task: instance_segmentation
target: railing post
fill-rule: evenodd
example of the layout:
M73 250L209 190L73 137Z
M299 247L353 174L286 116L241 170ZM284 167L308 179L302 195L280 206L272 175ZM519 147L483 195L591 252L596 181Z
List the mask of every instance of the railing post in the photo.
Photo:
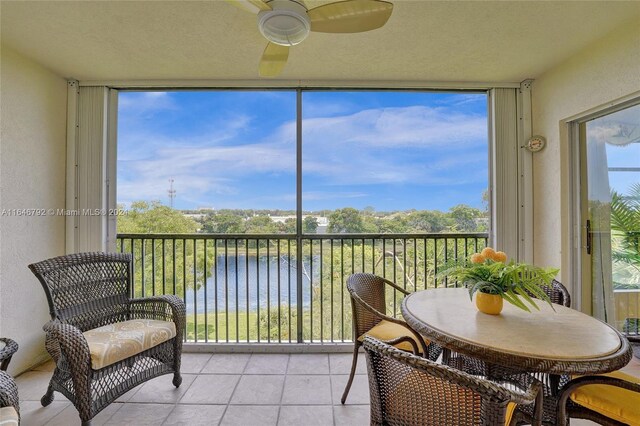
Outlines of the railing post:
M303 306L302 287L303 281L302 277L303 265L302 231L302 157L302 93L301 89L297 89L296 96L296 185L296 289L297 335L297 343L303 343Z

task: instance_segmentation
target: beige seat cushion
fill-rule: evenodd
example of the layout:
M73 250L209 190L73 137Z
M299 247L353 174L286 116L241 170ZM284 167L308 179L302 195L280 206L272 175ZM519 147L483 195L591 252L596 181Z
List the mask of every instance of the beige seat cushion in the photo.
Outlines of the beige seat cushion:
M571 400L580 405L624 424L636 425L640 425L640 393L625 389L607 385L595 384L580 387L570 394ZM635 383L640 383L640 377L633 376L619 371L615 371L602 375L620 379Z
M11 407L4 407L0 408L0 426L19 426L19 417L14 407L10 406Z
M382 341L386 341L398 338L399 337L408 337L415 341L420 352L422 352L422 347L420 343L416 341L416 339L409 329L399 324L384 320L381 321L364 334L357 339L360 341L364 341L365 334L366 335L373 337ZM413 348L409 342L403 342L393 346L405 351L412 352ZM429 340L424 339L425 343L429 345Z
M143 319L137 319L111 324L83 332L89 346L91 357L92 368L97 370L130 357L171 339L176 336L175 323L166 321Z

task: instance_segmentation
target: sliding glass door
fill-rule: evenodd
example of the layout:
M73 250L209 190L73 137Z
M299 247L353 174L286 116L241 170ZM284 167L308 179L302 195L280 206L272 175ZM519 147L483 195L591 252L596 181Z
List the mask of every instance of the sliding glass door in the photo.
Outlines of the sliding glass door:
M630 333L637 333L640 314L640 253L639 249L640 229L640 104L580 123L580 134L583 156L583 177L586 181L583 204L586 209L586 240L584 245L588 259L592 299L591 311L594 316L617 326L620 330Z

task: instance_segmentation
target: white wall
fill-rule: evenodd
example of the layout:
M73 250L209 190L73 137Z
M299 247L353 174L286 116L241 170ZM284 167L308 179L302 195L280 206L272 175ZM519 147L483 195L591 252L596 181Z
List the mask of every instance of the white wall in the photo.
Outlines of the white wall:
M544 135L548 139L547 149L533 156L534 220L534 260L537 265L561 267L561 278L565 277L570 268L567 257L570 242L567 237L569 225L569 204L568 143L564 120L629 95L640 90L640 20L636 18L544 74L535 78L532 91L533 134Z
M2 45L0 73L0 209L65 208L66 109L67 87L66 80ZM38 281L27 268L28 264L65 253L65 222L63 216L19 217L0 215L0 336L15 339L20 347L9 368L14 375L45 359L43 324L50 319L45 295Z

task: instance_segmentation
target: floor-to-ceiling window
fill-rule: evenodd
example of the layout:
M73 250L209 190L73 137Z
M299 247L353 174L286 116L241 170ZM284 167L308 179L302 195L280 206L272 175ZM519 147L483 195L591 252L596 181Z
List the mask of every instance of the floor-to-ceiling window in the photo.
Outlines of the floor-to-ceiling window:
M185 298L188 310L187 338L194 340L240 342L346 341L351 339L350 304L342 282L351 273L365 271L384 276L411 290L441 285L435 278L436 266L452 257L466 255L485 245L490 216L488 210L489 154L486 93L373 90L201 90L193 91L121 91L118 101L117 201L126 214L117 217L118 250L134 253L135 294L173 293ZM395 299L390 311L398 309Z

